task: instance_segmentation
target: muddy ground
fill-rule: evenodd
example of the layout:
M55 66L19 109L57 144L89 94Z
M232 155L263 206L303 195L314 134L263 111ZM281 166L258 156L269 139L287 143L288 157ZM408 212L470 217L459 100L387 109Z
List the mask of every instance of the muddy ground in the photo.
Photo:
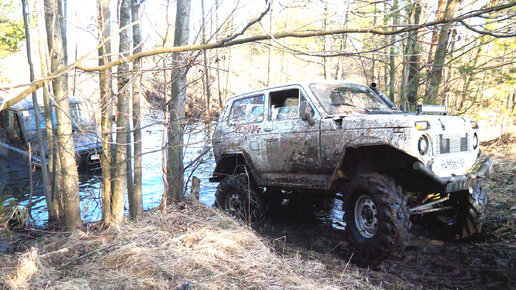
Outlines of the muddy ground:
M325 265L328 271L334 271L335 275L351 268L360 273L373 285L388 288L459 288L467 289L488 288L516 288L516 141L514 135L483 146L483 153L494 159L490 176L484 179L483 186L487 190L490 203L486 221L481 234L463 241L443 241L432 235L418 222L414 221L411 240L406 251L381 263L373 265L364 265L349 249L343 230L336 228L321 218L321 209L315 213L309 209L300 209L296 206L284 206L281 211L255 226L254 229L270 240L276 252L284 256L292 256L301 255L310 259L316 259Z

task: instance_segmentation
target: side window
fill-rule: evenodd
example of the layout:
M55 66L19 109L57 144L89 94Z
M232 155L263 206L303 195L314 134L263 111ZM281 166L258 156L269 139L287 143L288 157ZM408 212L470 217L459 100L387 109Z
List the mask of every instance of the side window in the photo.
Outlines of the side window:
M6 111L0 111L0 129L7 129L8 125L8 112Z
M269 120L278 120L297 119L299 116L299 89L291 89L269 93L270 99L270 111Z
M23 137L18 118L16 112L12 111L7 111L7 121L6 119L7 128L6 126L7 131L7 135L10 144L18 145L23 143Z
M253 123L262 122L264 118L265 98L264 94L260 95L239 99L233 102L229 116L229 121L232 122L249 123Z
M0 140L6 140L7 138L7 112L5 111L0 111Z

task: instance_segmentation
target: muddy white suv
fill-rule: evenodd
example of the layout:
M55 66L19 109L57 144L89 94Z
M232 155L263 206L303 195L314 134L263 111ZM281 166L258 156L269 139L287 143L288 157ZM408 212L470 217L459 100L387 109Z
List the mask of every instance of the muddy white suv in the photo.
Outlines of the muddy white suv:
M213 149L217 164L210 182L220 182L216 195L216 206L244 219L252 221L262 218L268 204L282 201L286 193L307 196L333 196L344 197L344 219L351 244L359 255L367 258L382 259L404 248L411 226L410 217L414 215L424 216L431 228L446 238L458 240L480 232L486 209L486 196L477 179L488 172L492 159L482 158L479 150L478 125L475 121L457 116L448 116L441 106L424 106L415 113L402 112L373 84L369 86L339 81L316 81L267 88L236 96L227 101L213 136ZM424 113L430 109L435 115Z

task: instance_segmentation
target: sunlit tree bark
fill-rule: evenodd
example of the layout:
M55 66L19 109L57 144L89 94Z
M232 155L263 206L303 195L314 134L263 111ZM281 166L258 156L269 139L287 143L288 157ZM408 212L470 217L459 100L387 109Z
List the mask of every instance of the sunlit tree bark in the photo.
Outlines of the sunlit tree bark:
M429 80L427 83L426 94L426 98L431 104L437 101L439 89L441 83L444 64L447 52L447 47L452 25L450 24L444 24L441 28L439 35L438 45L437 46L431 71L429 73ZM444 18L449 19L454 17L456 6L459 0L448 0L445 11Z
M134 165L133 180L133 190L131 195L129 195L129 211L131 218L138 218L143 213L142 190L142 146L141 123L141 94L140 90L141 78L141 70L140 59L133 62L134 79L132 85L133 90L132 94L133 116L132 122L134 147L133 154ZM131 0L131 19L133 24L132 33L134 50L133 48L133 53L137 53L141 51L141 47L142 43L141 38L141 27L139 23L139 8L140 4L138 0Z
M117 88L118 87L116 130L115 168L114 173L114 183L112 199L112 223L118 225L122 224L124 220L124 202L127 185L127 181L128 175L126 162L130 162L127 157L127 153L129 137L129 98L131 97L129 85L129 73L130 67L128 62L118 66ZM122 0L120 6L120 20L119 24L120 30L119 52L122 58L129 56L131 48L130 30L125 27L131 24L130 11L130 0Z
M171 100L169 104L169 112L170 116L169 120L167 160L168 199L172 202L179 202L183 200L184 196L183 183L184 183L183 148L183 140L185 109L185 103L187 84L188 61L185 54L177 53L173 53L173 63L176 67L172 74L171 91ZM182 46L187 45L189 34L190 12L191 0L177 0L174 42L174 46Z
M50 224L57 222L58 218L58 206L57 201L54 197L56 194L56 190L54 186L54 181L56 177L54 143L54 124L48 84L46 81L42 88L45 118L45 126L47 143L48 159L49 192L47 196L48 220ZM36 24L38 35L38 51L40 62L41 75L44 79L47 75L47 54L44 40L46 39L44 29L41 27L44 26L44 17L38 15ZM35 1L35 9L37 12L40 5L39 0Z
M104 223L107 227L111 222L112 214L111 210L112 194L113 160L112 149L112 130L113 108L112 71L110 67L108 69L99 71L100 101L101 99L101 129L102 151L101 165L102 169L102 215ZM99 32L99 41L104 43L98 50L99 57L98 62L100 66L111 61L110 53L111 55L110 24L110 11L109 0L97 0L97 13Z
M75 152L72 129L72 124L70 118L70 110L68 94L68 86L67 73L64 73L52 79L54 96L56 104L57 134L57 147L59 160L61 169L61 178L57 181L61 183L60 190L64 206L64 216L65 228L68 230L81 226L77 164L75 158ZM64 69L67 63L65 14L66 0L45 0L45 13L48 47L50 51L51 72L55 73Z

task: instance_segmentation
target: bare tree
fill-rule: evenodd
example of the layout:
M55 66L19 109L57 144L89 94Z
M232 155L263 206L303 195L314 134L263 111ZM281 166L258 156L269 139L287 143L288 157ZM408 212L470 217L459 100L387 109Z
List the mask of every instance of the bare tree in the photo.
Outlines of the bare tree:
M389 56L389 97L393 102L395 99L395 76L396 71L395 58L395 50L396 34L391 35L391 40ZM399 13L398 8L398 0L394 0L391 9L392 24L395 28L398 24Z
M173 54L173 62L175 66L175 70L172 74L171 91L171 100L169 104L169 121L167 158L167 165L168 199L173 202L179 202L183 200L184 167L183 164L183 137L185 110L185 103L187 84L188 61L185 55L177 52ZM176 47L187 45L189 34L190 12L191 0L178 0L177 2L175 26L174 43Z
M57 147L60 166L60 194L63 199L65 227L68 230L81 226L78 180L78 174L75 156L75 152L70 114L70 110L68 94L68 76L66 72L57 76L52 79L54 95L56 104L57 136ZM67 61L67 55L65 14L66 0L45 0L45 13L48 47L50 51L51 72L55 74L65 69Z
M99 71L99 78L101 109L101 129L102 151L101 165L102 169L102 215L105 225L110 225L112 216L111 206L112 198L113 159L112 150L112 132L113 104L112 99L113 95L112 84L112 70L110 68ZM99 40L102 44L98 50L99 57L98 62L100 66L111 61L110 18L110 11L109 0L97 0L97 12L99 32Z
M210 103L211 99L210 84L210 74L208 66L209 66L208 58L208 54L207 50L203 50L203 66L204 70L203 89L206 96L206 109L208 119L210 114ZM206 44L206 30L207 22L206 24L205 5L205 0L201 0L201 11L202 17L201 30L201 34L202 44Z
M54 126L52 110L48 85L48 83L45 83L42 88L43 96L45 119L45 124L47 144L48 160L48 176L50 184L46 194L47 200L46 198L48 213L48 218L49 224L55 223L58 219L58 210L59 208L57 202L55 189L53 185L56 177L55 163L54 140ZM45 78L47 74L47 53L44 41L45 39L44 31L41 26L44 25L44 18L38 16L36 24L38 35L38 51L40 62L41 77ZM38 11L39 1L35 1L35 10Z
M420 78L419 71L420 53L420 49L418 46L418 31L409 32L407 42L407 53L408 57L407 61L408 69L408 74L407 78L408 80L407 87L405 91L405 95L409 104L415 106L417 101L417 95L419 86ZM421 13L421 4L418 2L414 2L412 9L411 7L412 13L410 20L410 24L419 24L420 17Z
M438 93L442 78L442 73L447 52L447 47L452 25L450 24L444 24L441 28L439 35L438 45L437 46L431 71L429 73L429 81L427 82L426 95L426 99L430 102L437 102ZM445 11L444 15L444 19L450 19L454 17L456 6L459 0L448 0Z
M133 189L132 194L129 195L129 213L132 218L137 218L143 213L142 190L142 146L141 123L141 97L140 93L141 75L141 60L139 59L133 62L134 79L132 83L133 92L132 93L133 117L132 122L134 147L133 154L134 165L133 178ZM131 0L131 19L133 24L132 31L134 49L132 54L141 52L142 41L141 40L141 27L139 23L139 8L142 1L135 0Z
M116 143L115 156L114 183L112 199L112 223L118 225L123 223L124 217L124 202L128 175L126 162L130 162L127 157L129 137L129 100L131 96L130 91L129 84L130 74L129 76L130 64L127 62L118 67L117 85L118 89L116 125ZM127 27L131 24L130 9L130 0L121 0L119 14L120 19L119 23L120 31L119 51L121 58L125 58L130 55L131 46L130 31Z

